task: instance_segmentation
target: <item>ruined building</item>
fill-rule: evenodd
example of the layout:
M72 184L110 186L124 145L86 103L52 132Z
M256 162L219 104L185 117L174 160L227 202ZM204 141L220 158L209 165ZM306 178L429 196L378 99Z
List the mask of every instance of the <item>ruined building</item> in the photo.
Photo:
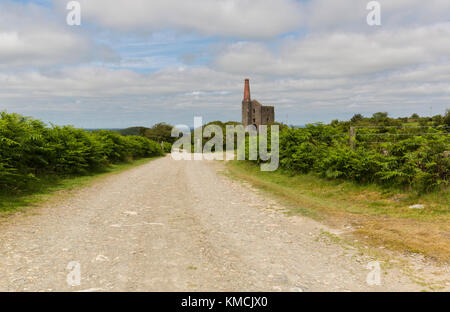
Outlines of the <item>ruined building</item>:
M255 100L251 100L250 91L250 86L249 79L245 80L244 98L242 102L242 124L245 126L251 125L255 125L258 129L260 125L265 125L275 122L274 106L262 106L259 102Z

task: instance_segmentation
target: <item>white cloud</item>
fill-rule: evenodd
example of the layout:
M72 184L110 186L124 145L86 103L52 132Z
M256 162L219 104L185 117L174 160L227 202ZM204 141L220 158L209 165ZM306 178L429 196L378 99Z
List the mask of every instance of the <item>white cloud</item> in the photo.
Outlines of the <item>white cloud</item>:
M444 22L450 15L450 2L441 0L430 0L426 3L418 0L382 0L382 27L370 28L366 23L366 0L313 0L302 2L291 0L195 0L191 1L159 0L82 1L82 27L68 27L65 23L65 1L55 0L61 6L59 11L41 6L2 2L0 8L0 108L35 116L45 116L58 123L75 123L80 126L96 127L147 124L164 120L173 123L188 122L194 114L199 114L210 120L239 120L244 77L251 78L253 97L268 105L275 105L278 119L284 122L286 114L293 123L324 121L359 112L367 114L383 110L403 115L428 112L430 105L434 105L434 112L441 113L447 108L450 98L450 24ZM207 44L171 44L179 38L199 39L209 35L216 46L206 50ZM110 48L99 46L96 42L110 43L122 57L119 62ZM148 33L161 40L160 45L152 45ZM290 32L294 34L286 39L279 35ZM213 58L209 64L203 65L212 54ZM167 41L166 34L174 36ZM198 54L203 60L197 63Z
M65 24L57 22L49 9L44 8L31 4L26 5L7 2L0 3L0 69L7 69L9 70L22 67L42 67L54 65L74 64L81 62L87 62L98 59L107 59L112 60L117 58L109 48L97 45L91 40Z
M218 55L215 65L222 70L237 73L249 72L255 74L295 76L300 77L342 77L356 75L381 73L404 68L448 59L450 54L450 24L439 24L437 25L389 30L382 30L372 33L352 33L346 32L311 35L298 39L288 39L284 41L277 47L277 51L272 51L263 43L240 42L232 45Z
M83 19L113 30L146 33L169 29L193 32L205 35L220 36L227 36L241 38L272 38L284 33L296 31L303 26L307 26L310 31L325 31L348 30L361 32L372 31L366 22L368 0L311 0L307 1L285 0L189 0L117 0L113 1L105 0L80 0ZM381 3L382 21L383 27L392 27L446 22L450 13L450 1L444 0L377 0ZM66 0L53 0L59 7L61 11L65 12Z
M229 74L216 72L204 67L187 69L183 71L178 68L171 68L148 74L143 74L128 70L115 70L97 66L84 66L80 67L69 67L58 70L38 71L29 71L12 74L0 73L0 98L8 98L3 91L14 90L18 96L30 95L47 98L56 97L79 97L92 98L115 97L119 96L125 98L131 96L154 96L154 97L183 95L195 92L211 92L237 86L237 81L233 80Z
M183 72L176 68L168 68L157 72L144 74L126 70L113 70L100 67L80 67L44 72L31 71L14 74L0 74L0 103L9 103L2 108L38 116L43 112L73 112L72 119L78 114L83 117L78 120L78 125L92 127L96 121L108 116L113 119L108 121L107 125L113 125L114 116L121 116L117 122L142 123L140 118L154 118L151 122L164 120L172 123L189 122L193 115L201 115L210 120L220 119L239 120L240 106L243 93L243 80L241 75L215 71L205 67L185 68ZM282 78L263 76L251 76L252 96L267 105L276 105L279 119L283 121L286 114L292 115L291 120L297 123L316 121L327 121L329 114L331 119L344 115L350 116L356 112L370 114L376 111L387 111L400 114L412 111L422 113L429 113L429 106L433 104L435 113L442 113L448 106L450 95L450 81L425 81L421 78L429 73L441 72L445 76L445 70L440 70L434 65L425 65L418 68L395 72L384 76L371 76L336 78L302 78L298 77ZM84 118L93 118L92 124L85 124ZM133 115L130 122L123 116ZM445 68L450 68L450 64L446 63Z
M306 2L302 10L306 19L305 22L310 29L326 31L349 30L361 32L366 32L374 29L366 24L366 17L369 12L366 7L369 0L312 0ZM413 26L434 23L442 23L447 21L450 14L450 2L446 0L378 0L381 6L382 27Z
M119 31L135 31L139 33L152 32L167 29L173 29L179 31L191 31L205 35L233 36L249 38L262 38L273 37L292 30L302 23L301 5L294 0L191 0L117 0L113 1L105 0L80 0L83 19ZM61 6L66 2L56 0Z

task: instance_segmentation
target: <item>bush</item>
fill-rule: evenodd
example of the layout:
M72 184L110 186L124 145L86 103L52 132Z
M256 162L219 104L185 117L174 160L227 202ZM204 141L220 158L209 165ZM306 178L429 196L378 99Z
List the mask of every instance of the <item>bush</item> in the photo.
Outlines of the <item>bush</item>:
M56 126L48 127L40 121L14 114L8 114L2 111L0 118L0 188L10 190L24 188L28 182L39 180L39 176L52 174L61 175L82 174L90 171L103 169L110 164L131 160L137 158L156 156L164 154L160 144L143 137L133 136L124 137L115 132L102 130L94 132L90 132L69 126L60 127Z
M344 122L334 122L330 125L315 124L302 128L282 128L280 135L280 167L290 174L311 173L329 179L341 179L350 180L360 183L374 183L388 187L397 187L426 192L441 187L449 186L450 158L443 155L450 144L450 137L444 133L448 130L444 126L417 128L379 125L375 127L359 128L356 137L356 148L352 149L349 145L348 124ZM385 114L379 114L378 119L387 118L384 122L388 124L393 123Z

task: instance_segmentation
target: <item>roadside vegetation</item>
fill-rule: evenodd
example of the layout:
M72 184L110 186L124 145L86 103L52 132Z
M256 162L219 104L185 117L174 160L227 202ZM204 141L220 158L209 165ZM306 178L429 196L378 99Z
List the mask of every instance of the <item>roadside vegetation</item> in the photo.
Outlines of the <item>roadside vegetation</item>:
M150 128L144 127L134 127L123 129L118 131L121 135L128 136L139 136L144 137L148 139L162 144L165 153L171 153L172 144L178 139L171 136L173 126L165 123L159 123L154 125L154 126Z
M349 121L333 121L330 125L314 124L300 128L281 125L280 142L280 168L275 172L261 172L254 162L232 162L228 164L230 175L247 181L257 187L275 195L288 203L294 213L299 213L319 219L358 235L360 240L389 248L421 253L439 260L450 262L450 194L449 190L450 166L450 130L450 112L444 116L420 117L415 114L409 118L390 119L386 113L378 113L369 118L357 114Z
M48 190L53 190L53 186L57 186L67 179L107 172L113 169L115 165L131 162L138 159L161 156L164 152L160 144L140 136L123 136L116 132L103 130L93 131L88 131L68 126L49 126L38 120L21 116L17 114L8 114L3 111L0 115L0 211L13 210L20 205L24 196L29 196L35 193L44 193Z
M349 121L340 121L336 120L327 125L321 123L311 124L301 127L287 126L283 124L277 124L280 128L280 168L290 175L312 174L327 180L339 180L350 181L364 185L375 184L383 187L421 193L431 192L437 190L447 190L449 186L450 170L450 110L445 116L421 117L415 114L408 118L389 118L387 113L379 112L370 117L364 117L358 113ZM223 136L222 148L226 151L226 125L234 126L239 123L233 122L224 123L217 121L203 126L216 125L221 128ZM249 158L249 138L247 133L246 142L246 157ZM216 133L208 137L203 137L203 148ZM194 136L191 134L191 151L194 151ZM270 127L268 127L268 146L270 151Z
M450 174L450 137L449 112L445 117L439 116L431 118L389 118L386 113L376 113L369 119L356 114L351 121L346 122L334 121L329 125L317 124L308 125L304 128L282 127L280 135L280 167L292 175L311 173L324 179L352 181L359 184L375 184L388 188L397 188L408 191L425 192L448 189ZM418 126L411 126L417 120Z

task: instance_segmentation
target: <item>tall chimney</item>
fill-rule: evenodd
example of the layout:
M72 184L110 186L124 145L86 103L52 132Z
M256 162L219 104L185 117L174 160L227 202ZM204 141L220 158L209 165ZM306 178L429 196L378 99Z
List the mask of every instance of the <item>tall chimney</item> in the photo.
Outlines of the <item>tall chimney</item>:
M250 88L249 79L245 79L245 83L244 96L244 101L248 101L249 102L251 101L250 92Z

